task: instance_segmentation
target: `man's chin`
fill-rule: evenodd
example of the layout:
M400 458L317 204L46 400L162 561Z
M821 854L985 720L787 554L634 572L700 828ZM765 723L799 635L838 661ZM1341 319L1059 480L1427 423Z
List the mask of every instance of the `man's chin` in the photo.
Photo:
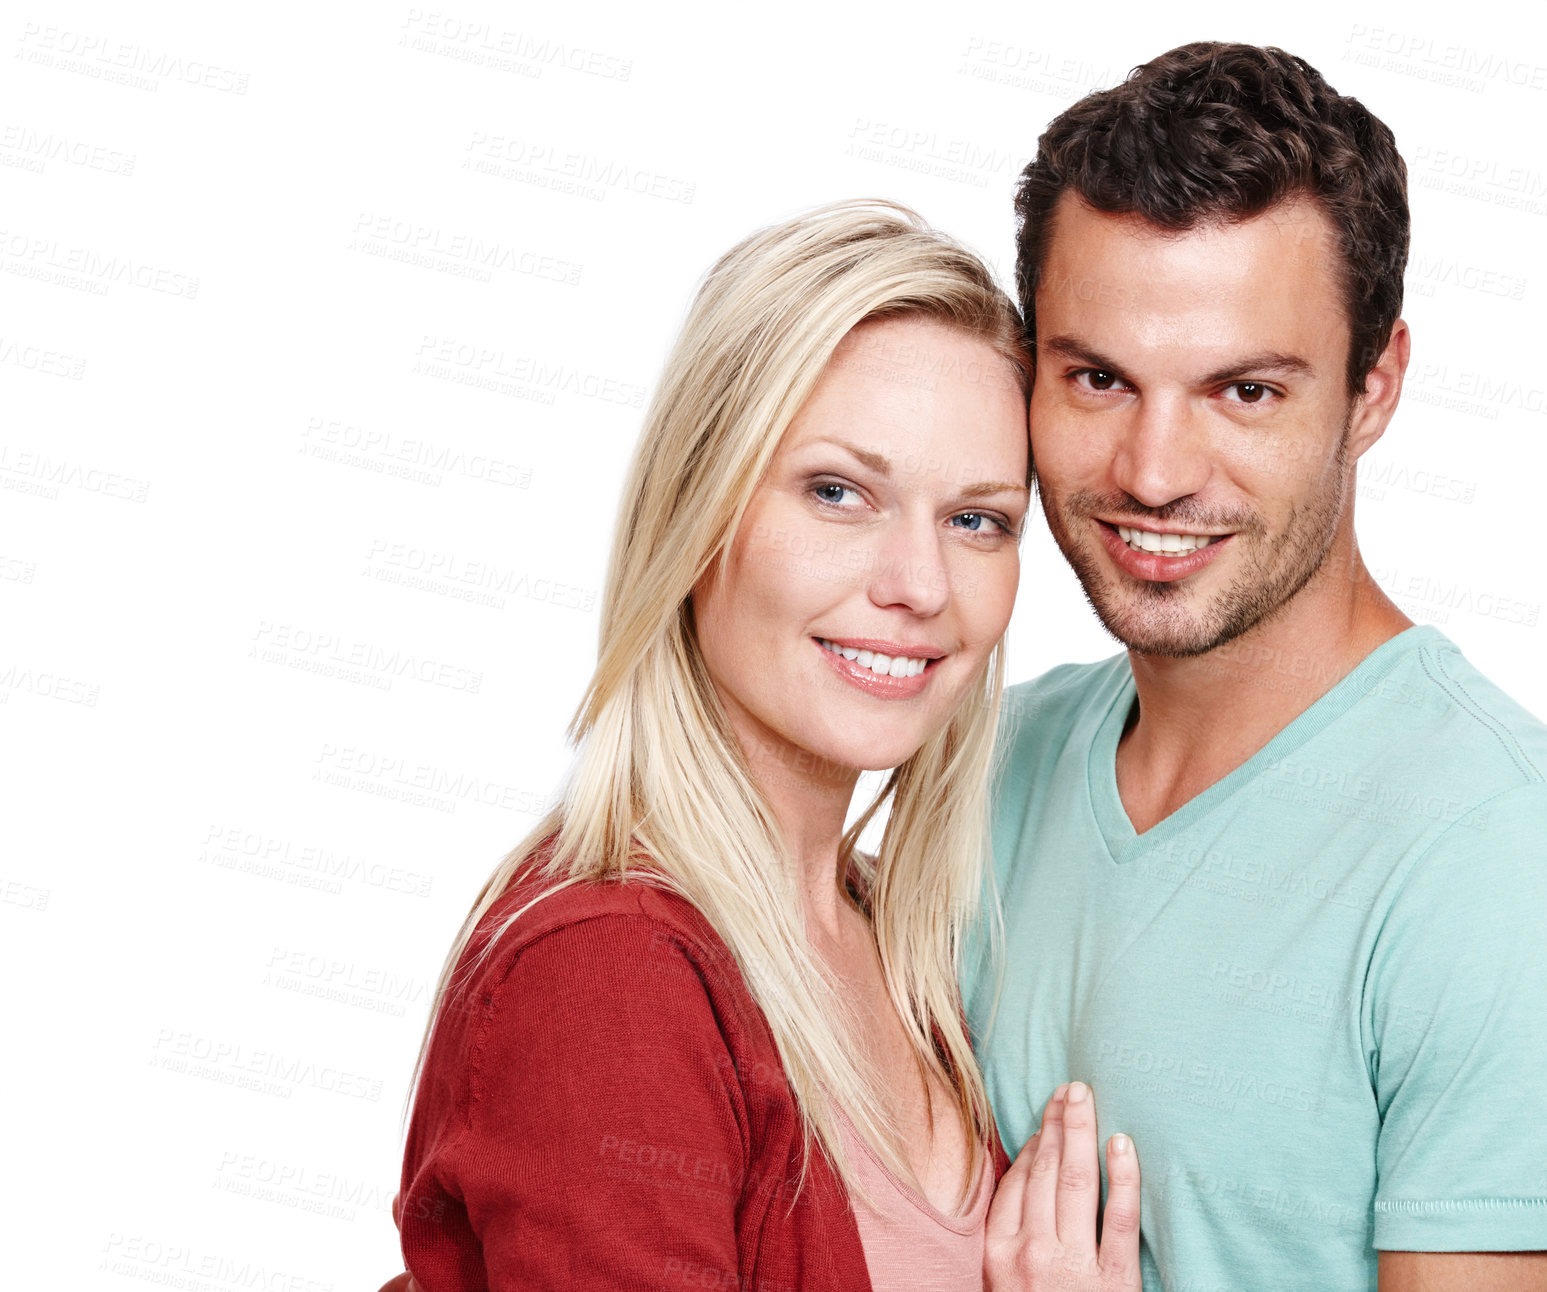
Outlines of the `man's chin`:
M1181 604L1188 599L1177 585L1154 585L1154 589L1144 597L1147 605L1115 604L1106 596L1094 596L1086 589L1087 597L1104 628L1125 648L1138 654L1167 658L1192 658L1206 654L1237 636L1249 626L1227 622L1224 616L1202 614Z
M1102 621L1108 632L1129 651L1142 655L1176 659L1193 658L1207 654L1229 640L1231 635L1224 635L1201 628L1190 630L1158 630L1148 626L1137 627L1127 623L1112 623L1103 616Z

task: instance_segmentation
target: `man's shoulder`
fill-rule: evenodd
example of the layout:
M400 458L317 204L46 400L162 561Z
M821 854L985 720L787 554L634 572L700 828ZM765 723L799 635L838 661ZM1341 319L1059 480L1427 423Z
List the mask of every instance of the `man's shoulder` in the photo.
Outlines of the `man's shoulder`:
M1005 691L1002 709L1003 723L1010 733L1037 727L1061 716L1071 719L1092 705L1106 706L1122 688L1131 682L1131 672L1125 652L1095 662L1060 664L1034 678L1009 687Z
M1102 661L1057 666L1031 680L1006 689L1001 709L997 758L1002 778L1000 789L1020 783L1028 786L1044 784L1071 751L1090 747L1114 701L1134 684L1126 653ZM1025 796L1015 793L1009 797L1019 800ZM1007 799L1000 794L1001 808Z
M1377 702L1375 710L1407 742L1405 757L1426 763L1435 773L1472 796L1485 796L1547 783L1547 726L1472 664L1454 643L1436 631L1424 636L1402 662L1367 698Z

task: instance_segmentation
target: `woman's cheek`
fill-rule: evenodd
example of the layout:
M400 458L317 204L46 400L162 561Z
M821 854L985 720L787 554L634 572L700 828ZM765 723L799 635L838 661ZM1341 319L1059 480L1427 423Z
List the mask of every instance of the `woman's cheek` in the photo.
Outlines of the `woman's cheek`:
M1020 575L1019 549L1012 547L988 559L966 563L953 573L953 589L959 609L964 639L979 656L984 658L1007 629L1014 606Z
M1020 564L1018 548L1008 562L1009 567L997 581L997 626L992 636L996 641L1007 630L1013 610L1017 594L1020 575Z

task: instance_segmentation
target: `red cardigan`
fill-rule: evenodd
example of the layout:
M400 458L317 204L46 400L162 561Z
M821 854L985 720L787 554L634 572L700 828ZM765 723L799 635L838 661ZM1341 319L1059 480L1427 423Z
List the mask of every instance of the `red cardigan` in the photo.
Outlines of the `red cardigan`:
M724 943L690 903L644 882L578 884L542 900L496 943L494 952L456 990L439 1016L417 1093L407 1141L399 1208L405 1264L423 1292L524 1289L719 1289L725 1292L870 1291L863 1249L842 1185L818 1147L799 1193L800 1121L770 1030ZM489 927L540 890L526 884L503 896L483 922L461 963L487 944ZM995 1179L1009 1164L995 1134Z

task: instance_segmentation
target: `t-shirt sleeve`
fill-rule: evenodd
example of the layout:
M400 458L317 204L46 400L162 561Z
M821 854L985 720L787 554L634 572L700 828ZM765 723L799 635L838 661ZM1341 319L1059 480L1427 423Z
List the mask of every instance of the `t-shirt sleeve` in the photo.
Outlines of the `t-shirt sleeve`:
M609 916L565 926L523 950L504 982L495 989L491 1020L473 1057L472 1105L467 1131L458 1147L458 1182L484 1257L491 1292L519 1289L655 1289L713 1276L715 1286L739 1286L735 1212L747 1159L740 1085L708 991L684 943L644 916Z
M1374 1245L1379 1250L1446 1251L1514 1251L1547 1249L1547 888L1547 788L1533 784L1496 797L1453 823L1418 862L1394 901L1374 947L1363 1022L1380 1118Z

